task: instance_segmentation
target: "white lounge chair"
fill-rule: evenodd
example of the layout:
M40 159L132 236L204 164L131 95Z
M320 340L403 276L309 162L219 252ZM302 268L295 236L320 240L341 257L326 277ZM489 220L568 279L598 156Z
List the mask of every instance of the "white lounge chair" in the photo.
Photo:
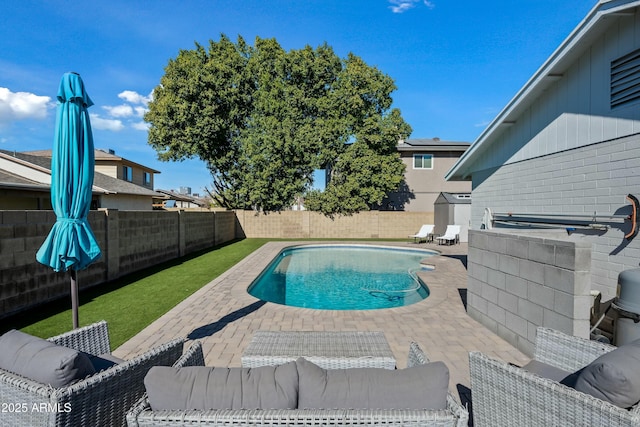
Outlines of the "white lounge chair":
M438 244L454 244L459 243L460 225L448 225L444 235L436 237Z
M420 229L419 232L413 235L409 235L408 238L413 238L415 243L420 243L420 241L424 240L426 241L433 240L433 234L434 224L423 224Z

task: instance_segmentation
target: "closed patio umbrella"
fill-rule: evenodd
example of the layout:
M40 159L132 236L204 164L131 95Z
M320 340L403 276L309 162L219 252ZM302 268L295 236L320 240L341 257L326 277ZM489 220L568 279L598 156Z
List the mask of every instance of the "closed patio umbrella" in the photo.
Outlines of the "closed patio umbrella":
M49 266L58 272L70 271L73 320L73 327L78 328L78 294L77 271L85 268L101 256L100 248L87 220L87 216L91 205L95 163L93 137L87 108L93 104L85 90L83 81L77 73L69 72L62 76L57 96L58 103L51 166L51 201L57 219L45 241L36 254L37 261Z

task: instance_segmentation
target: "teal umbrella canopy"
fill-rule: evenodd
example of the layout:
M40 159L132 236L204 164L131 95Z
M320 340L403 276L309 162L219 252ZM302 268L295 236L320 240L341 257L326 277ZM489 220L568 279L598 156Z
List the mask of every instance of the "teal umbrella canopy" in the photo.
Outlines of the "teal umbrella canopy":
M88 109L93 103L86 92L83 81L77 73L65 73L61 80L57 96L57 113L51 167L51 201L57 219L45 241L36 254L37 261L48 266L59 272L84 269L101 256L101 251L87 219L91 203L95 163L94 146ZM72 301L74 297L74 285L77 299L77 285L75 281L75 274L72 273Z
M95 162L93 137L87 108L93 104L86 91L81 77L75 73L65 73L61 80L57 96L58 104L51 167L51 200L57 219L48 236L36 255L36 259L41 263L49 266L56 271L81 270L85 268L101 256L101 251L87 219L91 204Z

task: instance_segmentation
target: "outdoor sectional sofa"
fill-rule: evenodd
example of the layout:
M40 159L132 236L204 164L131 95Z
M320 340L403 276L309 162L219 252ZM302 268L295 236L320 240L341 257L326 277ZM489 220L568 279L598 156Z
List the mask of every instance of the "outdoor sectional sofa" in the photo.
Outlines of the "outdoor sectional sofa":
M173 369L152 369L145 379L147 392L127 415L128 427L169 426L245 426L258 425L262 426L331 425L375 425L448 426L462 427L468 425L468 413L448 391L448 371L442 362L430 363L417 344L411 343L407 370L389 370L378 368L362 368L335 370L325 370L303 359L273 367L251 368L205 368L201 344L196 340L176 363ZM304 394L302 369L322 374L313 378L329 378L333 373L363 379L356 371L367 372L368 379L379 374L390 379L394 376L421 375L418 370L410 371L418 366L431 371L434 378L432 384L420 382L420 387L429 389L428 394L441 394L434 389L442 390L442 409L435 410L415 409L332 409L334 404L328 403L328 409L318 409L318 402L310 403L314 398L322 400L323 396ZM177 384L173 379L181 377L182 373L197 372L199 379L220 370L220 378L238 378L237 374L246 375L249 369L253 370L247 377L254 377L260 372L270 372L278 381L277 393L290 400L291 409L157 409L158 400L165 400L162 404L171 407L187 404L197 406L202 395L210 393L213 388L208 385L208 390L192 393L195 381ZM259 400L269 408L273 403L269 394L254 390L247 391L248 382L243 382L242 386L235 384L235 391L221 397L229 400L223 407L233 406L241 393L244 404L250 394L255 401L243 407L256 407L255 400ZM392 402L396 398L389 382L383 382L379 390L369 390L372 394ZM343 391L334 383L326 386L333 391L328 398L336 399ZM304 400L315 409L298 409ZM228 382L216 385L215 390L229 386ZM366 399L369 395L365 393L356 393L358 398ZM196 371L189 371L189 367L203 367ZM322 388L313 386L307 388L317 391ZM404 396L414 401L416 396Z
M8 369L0 369L0 401L2 408L0 415L0 426L67 426L71 427L86 426L126 426L126 413L144 393L143 379L151 367L160 365L171 366L183 353L184 339L180 338L158 346L128 361L119 359L111 355L107 321L102 321L44 340L13 329L0 337L0 365Z

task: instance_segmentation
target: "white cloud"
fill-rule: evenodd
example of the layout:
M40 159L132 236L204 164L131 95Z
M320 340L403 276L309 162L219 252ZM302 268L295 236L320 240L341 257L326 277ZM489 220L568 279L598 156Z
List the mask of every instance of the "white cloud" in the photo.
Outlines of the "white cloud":
M432 9L436 5L432 1L428 0L388 0L391 4L390 9L395 13L402 13L410 9L414 8L418 4L422 2L424 5Z
M31 119L43 119L47 117L48 110L52 105L50 96L39 96L31 93L23 92L11 92L8 88L0 87L0 123L7 123L14 120Z
M144 122L136 122L131 125L134 129L142 131L148 131L150 125L148 123Z
M117 131L122 131L125 127L121 120L113 119L106 119L102 118L95 114L90 114L91 124L94 129L102 130Z
M135 120L142 118L148 110L147 106L151 99L151 94L148 96L144 96L132 91L127 90L118 94L119 99L124 99L125 103L115 106L102 106L108 117L104 118L97 115L92 115L92 121L95 121L94 128L99 129L113 131L120 131L126 128L131 128L137 130L147 131L149 127L145 122Z
M107 110L110 116L115 117L130 117L134 115L134 109L129 105L124 104L117 106L105 106L101 108Z
M389 8L395 13L402 13L414 7L415 7L414 1L412 0L403 1L401 0L390 0L390 3L393 5Z
M125 90L118 95L118 97L132 104L141 104L145 106L150 102L152 95L144 96L134 91Z
M143 117L144 115L148 110L148 108L137 106L139 107L135 107L134 109L138 117Z

